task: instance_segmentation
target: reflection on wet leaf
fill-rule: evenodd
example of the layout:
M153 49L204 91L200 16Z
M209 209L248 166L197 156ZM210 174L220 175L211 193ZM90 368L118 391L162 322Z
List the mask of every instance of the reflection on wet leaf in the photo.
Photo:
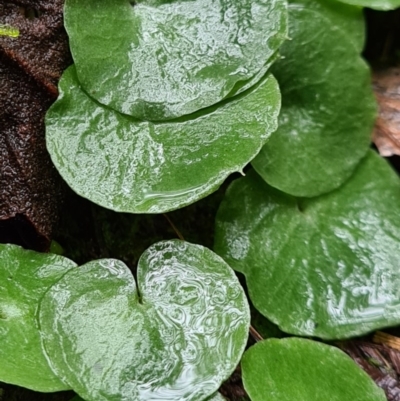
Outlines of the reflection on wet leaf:
M131 400L154 399L177 400L196 400L205 398L215 392L236 367L246 344L250 317L246 297L233 271L216 255L207 249L197 245L172 240L158 243L149 248L141 257L138 268L138 289L130 272L122 262L107 259L91 262L74 271L67 273L43 298L40 310L40 326L45 349L54 371L87 401L106 401L114 397Z
M285 0L204 0L138 1L133 6L126 0L109 2L94 0L67 0L65 7L65 22L80 83L87 93L101 103L115 110L141 120L164 121L187 115L218 103L233 92L238 93L257 83L263 76L275 58L277 50L287 36L287 5Z
M269 186L254 172L234 182L228 190L217 215L215 249L232 267L245 274L250 296L256 308L285 332L307 336L316 336L329 339L351 337L367 333L375 329L400 323L400 277L398 270L400 231L400 183L398 177L385 160L371 151L344 186L326 195L309 199L292 197Z
M18 246L0 244L0 361L0 381L6 382L41 392L48 392L65 390L69 388L51 370L43 353L36 321L36 311L41 298L51 285L70 269L76 266L74 262L61 256L47 254L43 254L25 250Z
M370 84L370 71L360 54L364 28L360 21L362 17L361 10L349 16L346 9L334 14L328 3L302 0L296 0L289 7L291 40L284 43L280 51L284 57L273 65L271 70L276 76L282 92L282 111L280 115L278 128L252 163L257 172L271 185L294 196L311 197L326 193L342 185L351 175L368 150L376 114L376 104Z
M48 112L46 119L46 137L48 150L57 169L74 191L100 205L120 212L141 213L160 213L180 208L196 201L217 190L228 175L241 170L259 151L277 126L277 119L280 107L280 94L277 82L272 75L265 76L259 84L240 95L231 98L224 102L182 119L158 123L139 121L100 105L88 96L81 88L76 76L75 68L71 67L64 74L60 82L60 97Z

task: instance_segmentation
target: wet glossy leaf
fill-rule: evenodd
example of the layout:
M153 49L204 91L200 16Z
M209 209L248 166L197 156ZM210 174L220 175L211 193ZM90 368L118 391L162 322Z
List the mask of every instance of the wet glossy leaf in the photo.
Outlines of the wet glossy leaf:
M400 7L400 0L337 0L344 3L345 3L362 7L366 7L378 10L392 10L397 8Z
M25 250L17 246L0 244L0 361L0 381L26 387L37 391L46 392L58 391L70 388L60 381L50 368L42 351L35 315L41 298L49 287L76 264L64 257L48 254L42 254Z
M66 274L43 298L40 310L40 323L44 346L54 370L82 397L88 401L108 401L112 399L141 400L147 399L186 400L202 400L216 391L221 383L232 373L239 361L246 344L249 324L249 311L246 297L233 271L222 259L206 248L175 240L156 243L141 256L138 267L138 289L129 269L121 262L109 259L91 262L76 270Z
M80 82L87 92L101 103L121 112L140 119L156 121L175 118L215 104L225 98L235 87L250 80L268 65L287 35L287 6L285 0L173 0L169 1L157 0L130 1L126 0L88 0L84 2L77 0L67 0L65 8L65 22Z
M366 29L363 12L361 8L339 2L336 0L288 0L295 5L303 5L307 8L319 12L329 19L330 26L338 30L342 33L346 35L348 39L352 41L355 47L360 54L363 51L366 37Z
M245 354L242 361L243 383L252 401L319 401L323 400L336 401L386 401L383 390L379 389L367 374L355 364L353 360L337 348L313 341L296 338L291 338L280 340L272 339L261 342L250 348Z
M360 335L381 327L400 324L400 276L398 270L398 262L400 258L400 181L386 161L371 151L348 182L339 189L326 195L310 199L291 197L269 186L254 172L249 173L245 178L235 181L229 189L217 215L215 250L235 269L245 274L253 304L265 316L278 325L284 332L307 336L316 336L324 338L342 338Z
M226 401L224 397L218 392L217 392L210 397L205 400L206 401ZM70 401L86 401L81 398L82 397L77 396Z
M306 4L293 4L289 6L290 20L290 36L294 39L283 44L281 52L284 58L276 63L272 69L275 73L282 91L282 111L279 118L279 127L254 161L253 166L262 177L271 185L287 193L297 196L315 196L332 190L348 179L368 149L376 112L376 106L370 83L370 70L354 48L354 39L350 42L348 33L338 28L337 22L331 23L331 12L325 12L320 3L318 7L311 8Z
M47 114L47 146L56 167L66 181L77 193L102 206L118 211L138 213L159 213L178 208L194 202L216 190L230 173L240 171L258 152L276 126L280 103L279 89L274 78L269 76L253 89L190 118L164 123L141 122L100 106L80 89L72 67L65 73L60 84L60 97Z

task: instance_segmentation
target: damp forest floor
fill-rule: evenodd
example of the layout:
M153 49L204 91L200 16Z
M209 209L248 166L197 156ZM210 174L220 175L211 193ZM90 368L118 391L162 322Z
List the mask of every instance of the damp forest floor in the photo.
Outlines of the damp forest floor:
M217 192L192 205L176 211L160 215L133 215L113 212L100 207L78 196L67 188L63 188L63 199L61 206L60 218L54 238L53 246L58 252L80 264L99 258L114 258L122 260L130 267L134 274L139 257L148 247L158 241L180 237L190 242L212 248L213 242L215 216L219 205L230 182L240 175L230 176ZM371 64L398 65L400 60L400 10L388 13L367 11L368 35L367 45L364 54ZM400 351L388 351L386 347L372 345L371 338L367 337L360 340L337 344L358 362L373 378L377 382L389 379L394 396L392 400L400 400ZM11 385L0 383L0 401L69 401L74 397L74 392L67 392L47 394L38 393ZM230 401L241 401L248 400L241 382L240 370L238 369L219 391ZM262 318L253 311L253 325L266 328ZM400 157L395 156L390 161L400 174ZM266 330L278 336L285 335L272 325ZM400 336L400 328L390 329L391 334ZM383 366L390 372L385 376L379 366ZM249 344L254 343L255 339L249 336ZM371 365L371 354L375 358ZM239 277L244 286L243 277Z

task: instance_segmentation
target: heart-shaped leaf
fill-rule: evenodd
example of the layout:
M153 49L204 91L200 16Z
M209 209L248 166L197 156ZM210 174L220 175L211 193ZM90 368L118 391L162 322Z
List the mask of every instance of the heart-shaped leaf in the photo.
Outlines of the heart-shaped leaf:
M245 295L233 271L222 259L206 248L175 240L156 243L142 255L138 265L138 290L129 269L121 262L113 260L102 260L88 263L79 269L67 273L42 299L39 317L43 344L54 371L64 380L83 398L88 401L168 399L173 400L202 400L213 394L236 367L246 344L249 321L249 309Z
M250 348L245 354L242 361L242 370L244 386L252 401L319 401L323 400L336 401L386 401L385 393L376 386L369 376L344 353L335 347L313 341L296 338L290 338L281 340L272 339L261 342Z
M271 185L289 194L309 197L328 192L338 187L349 177L368 150L376 112L376 106L370 82L370 73L367 65L360 57L348 35L338 28L337 17L332 24L331 14L320 4L311 8L307 1L306 4L291 4L289 8L290 20L290 36L294 39L283 44L281 51L284 58L278 61L272 68L276 75L282 91L282 111L279 118L279 127L252 163L257 172Z
M400 278L399 271L400 249L400 180L387 163L371 151L348 182L339 189L326 195L311 199L295 198L270 187L254 172L250 172L245 178L235 181L229 189L217 215L215 249L233 268L244 273L248 284L250 296L256 308L285 332L302 335L326 338L343 338L364 334L375 329L400 323Z
M397 8L400 7L400 0L337 0L339 1L347 4L354 5L362 7L366 7L378 10L392 10Z
M86 91L98 101L118 111L140 119L158 121L179 117L212 105L224 99L237 85L241 86L265 69L271 63L279 47L287 36L287 6L285 0L140 0L136 1L120 0L85 0L67 0L65 6L65 25L69 35L71 49L76 66L79 80Z
M22 386L36 391L49 392L65 390L70 388L59 380L50 368L43 353L35 316L39 301L50 286L58 280L70 269L76 265L68 259L57 255L43 254L25 250L17 246L0 244L0 374L0 381Z
M240 171L257 153L277 126L277 118L280 107L280 94L276 80L269 75L255 88L206 111L184 119L166 123L154 123L135 120L103 107L89 97L81 90L73 68L66 71L60 83L60 97L47 114L47 146L56 167L66 181L77 193L102 206L118 211L137 213L160 213L181 207L194 202L216 190L230 173Z

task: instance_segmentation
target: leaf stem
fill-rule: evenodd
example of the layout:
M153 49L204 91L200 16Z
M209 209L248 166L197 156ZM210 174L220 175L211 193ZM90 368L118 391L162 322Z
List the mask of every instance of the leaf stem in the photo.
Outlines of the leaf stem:
M263 338L254 327L250 325L249 332L253 339L257 342L263 341L264 340Z
M167 220L178 237L180 239L183 241L185 241L184 237L172 221L167 214L164 213L163 215Z

